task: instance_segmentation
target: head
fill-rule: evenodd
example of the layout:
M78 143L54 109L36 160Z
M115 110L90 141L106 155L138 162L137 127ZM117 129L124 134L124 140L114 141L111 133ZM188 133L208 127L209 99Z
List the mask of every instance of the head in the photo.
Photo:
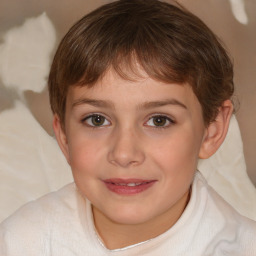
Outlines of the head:
M163 232L177 221L185 207L189 196L189 190L197 165L198 158L207 158L215 152L224 140L233 108L229 99L233 93L232 66L226 52L214 35L199 19L179 6L153 0L123 0L103 6L84 17L72 27L59 46L53 62L49 78L50 102L55 115L54 128L57 140L72 169L74 178L78 188L93 204L96 227L104 240L104 226L119 224L138 226L142 231L145 223L152 227L151 232L138 233L140 237L150 238Z
M49 78L50 101L53 112L58 115L64 128L65 107L68 90L70 86L93 86L112 67L123 79L133 80L132 74L137 75L138 65L153 79L164 82L184 84L188 83L192 88L201 105L205 124L207 125L214 120L222 103L231 97L234 91L233 80L233 66L224 48L210 29L198 18L183 8L179 6L153 0L121 0L104 6L85 16L73 26L61 42L54 59Z

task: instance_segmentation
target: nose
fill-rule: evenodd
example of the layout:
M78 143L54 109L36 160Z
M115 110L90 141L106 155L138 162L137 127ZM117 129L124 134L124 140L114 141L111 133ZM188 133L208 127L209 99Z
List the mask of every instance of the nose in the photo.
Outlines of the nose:
M145 155L143 150L143 146L141 145L141 141L138 135L136 132L129 129L124 129L121 131L113 131L113 133L111 137L110 146L108 154L108 161L113 164L125 168L132 166L137 166L143 163L145 159Z

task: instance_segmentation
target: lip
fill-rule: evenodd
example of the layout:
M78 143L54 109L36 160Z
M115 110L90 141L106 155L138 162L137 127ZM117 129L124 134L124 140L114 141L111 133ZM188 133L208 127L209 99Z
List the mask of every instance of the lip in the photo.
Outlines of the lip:
M119 179L107 179L103 180L103 181L106 186L110 191L120 195L133 195L141 193L148 189L156 183L156 180L152 180L132 179L121 179L117 178Z

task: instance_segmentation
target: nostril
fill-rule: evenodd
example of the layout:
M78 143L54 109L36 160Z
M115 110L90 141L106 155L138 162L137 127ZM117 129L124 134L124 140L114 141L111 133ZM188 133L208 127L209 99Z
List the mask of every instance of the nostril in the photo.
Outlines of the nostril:
M123 129L122 131L118 130L115 131L110 142L109 150L108 155L108 159L111 164L118 165L124 167L128 167L141 164L144 160L144 154L142 145L140 145L138 136L136 136L135 132L130 129Z
M142 150L138 148L127 148L123 150L119 148L120 149L116 148L112 150L111 150L108 155L108 159L111 164L119 165L123 167L134 166L132 165L137 165L141 164L144 160L144 154Z

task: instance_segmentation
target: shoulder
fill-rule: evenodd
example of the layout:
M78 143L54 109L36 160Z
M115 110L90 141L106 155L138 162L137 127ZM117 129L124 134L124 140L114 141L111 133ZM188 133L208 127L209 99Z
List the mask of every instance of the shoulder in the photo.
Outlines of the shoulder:
M200 231L202 236L206 236L205 240L208 248L214 256L214 251L223 252L228 252L232 253L224 255L255 255L256 251L255 236L256 238L256 222L245 217L240 214L229 204L211 187L207 183L200 173L197 173L193 184L196 195L196 200L201 202L201 209L196 210L201 211L200 226ZM215 254L219 256L224 254Z
M50 193L42 197L23 206L12 215L0 224L0 253L4 246L10 250L10 248L21 248L25 250L27 245L29 252L32 252L33 248L43 248L49 239L58 232L59 233L67 232L68 226L72 223L75 227L77 223L81 223L77 216L79 215L79 208L83 202L85 208L85 203L81 197L77 191L75 184L72 183L67 185L58 191Z
M77 192L76 191L75 185L72 183L65 186L56 192L52 192L36 200L30 202L26 204L20 208L4 221L1 223L1 227L8 225L14 222L23 222L25 221L38 223L46 219L50 216L54 216L54 215L58 214L60 208L65 208L67 209L74 208L73 202Z

